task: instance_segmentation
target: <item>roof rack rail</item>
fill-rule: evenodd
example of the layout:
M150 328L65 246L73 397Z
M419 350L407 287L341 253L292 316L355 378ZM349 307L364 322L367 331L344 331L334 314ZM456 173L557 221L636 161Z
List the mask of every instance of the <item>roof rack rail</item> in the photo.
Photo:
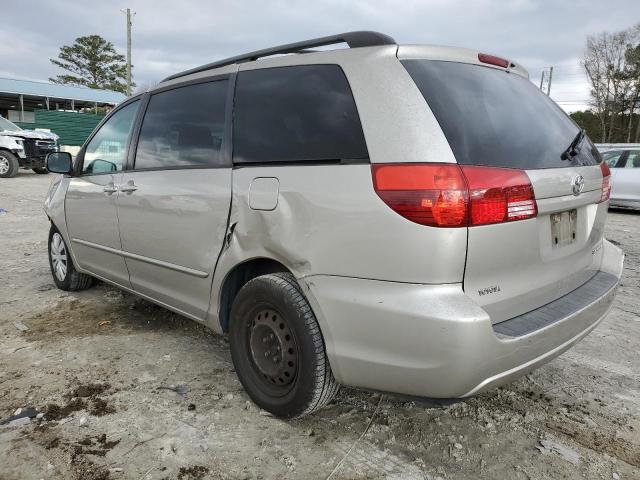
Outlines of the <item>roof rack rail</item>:
M215 68L242 62L254 61L260 58L278 54L297 53L308 53L310 48L336 44L345 43L351 48L387 45L393 45L397 43L392 37L378 32L370 31L354 31L287 44L260 50L232 57L193 68L170 76L161 81L164 82L191 74L200 72Z

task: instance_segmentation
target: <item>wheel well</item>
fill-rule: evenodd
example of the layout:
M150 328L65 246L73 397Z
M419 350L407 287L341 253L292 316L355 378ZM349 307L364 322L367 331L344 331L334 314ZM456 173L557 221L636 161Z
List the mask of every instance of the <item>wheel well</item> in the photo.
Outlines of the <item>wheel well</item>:
M227 274L222 287L220 297L219 318L220 324L224 332L228 332L231 309L236 295L245 284L252 279L265 274L280 272L290 272L289 269L279 262L272 259L264 258L256 258L237 265Z
M18 155L17 155L12 151L8 148L4 147L0 147L0 151L3 151L9 153L15 157L19 159Z

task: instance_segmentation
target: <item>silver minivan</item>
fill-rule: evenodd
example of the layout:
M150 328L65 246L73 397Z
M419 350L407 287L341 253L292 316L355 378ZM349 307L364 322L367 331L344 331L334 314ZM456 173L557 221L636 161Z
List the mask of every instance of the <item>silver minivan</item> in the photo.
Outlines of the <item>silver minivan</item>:
M352 32L249 53L173 75L146 93L128 99L111 112L88 139L73 163L67 153L50 154L47 168L62 174L52 185L44 206L51 223L49 246L51 269L56 285L65 291L88 288L95 277L227 334L237 374L250 397L262 408L284 418L307 414L330 402L340 385L432 398L466 398L510 381L557 356L592 331L610 310L622 269L623 253L603 238L610 188L610 172L592 143L564 113L529 81L527 71L516 62L466 49L430 46L398 45L391 37L373 32ZM316 50L344 42L349 48Z

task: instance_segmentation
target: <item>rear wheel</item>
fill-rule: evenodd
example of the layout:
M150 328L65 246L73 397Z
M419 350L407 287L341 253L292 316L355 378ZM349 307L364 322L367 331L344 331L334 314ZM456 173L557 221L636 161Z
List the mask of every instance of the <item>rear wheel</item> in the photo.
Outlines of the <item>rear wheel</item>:
M54 282L59 289L67 291L76 291L89 288L93 283L93 279L91 276L78 272L74 265L65 242L62 236L56 228L52 225L50 229L48 247L50 267Z
M4 150L0 150L0 178L7 178L14 177L18 172L19 167L19 163L17 157L12 153Z
M231 313L230 338L232 359L239 378L248 394L257 405L279 417L290 418L306 415L326 405L336 394L338 386L331 371L319 325L307 301L302 294L294 277L288 273L275 273L255 278L242 287L234 301Z
M49 172L46 167L36 167L32 169L36 174L48 174Z

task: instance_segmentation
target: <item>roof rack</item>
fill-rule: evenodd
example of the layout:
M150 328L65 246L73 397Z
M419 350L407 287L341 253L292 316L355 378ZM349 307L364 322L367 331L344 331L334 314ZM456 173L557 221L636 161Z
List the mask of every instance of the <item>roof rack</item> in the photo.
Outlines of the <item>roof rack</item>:
M392 37L378 32L370 31L354 31L287 44L260 50L232 57L193 68L167 77L162 82L211 69L242 62L254 61L260 58L278 54L297 53L308 53L310 48L336 44L345 43L351 48L387 45L395 45L396 41Z

